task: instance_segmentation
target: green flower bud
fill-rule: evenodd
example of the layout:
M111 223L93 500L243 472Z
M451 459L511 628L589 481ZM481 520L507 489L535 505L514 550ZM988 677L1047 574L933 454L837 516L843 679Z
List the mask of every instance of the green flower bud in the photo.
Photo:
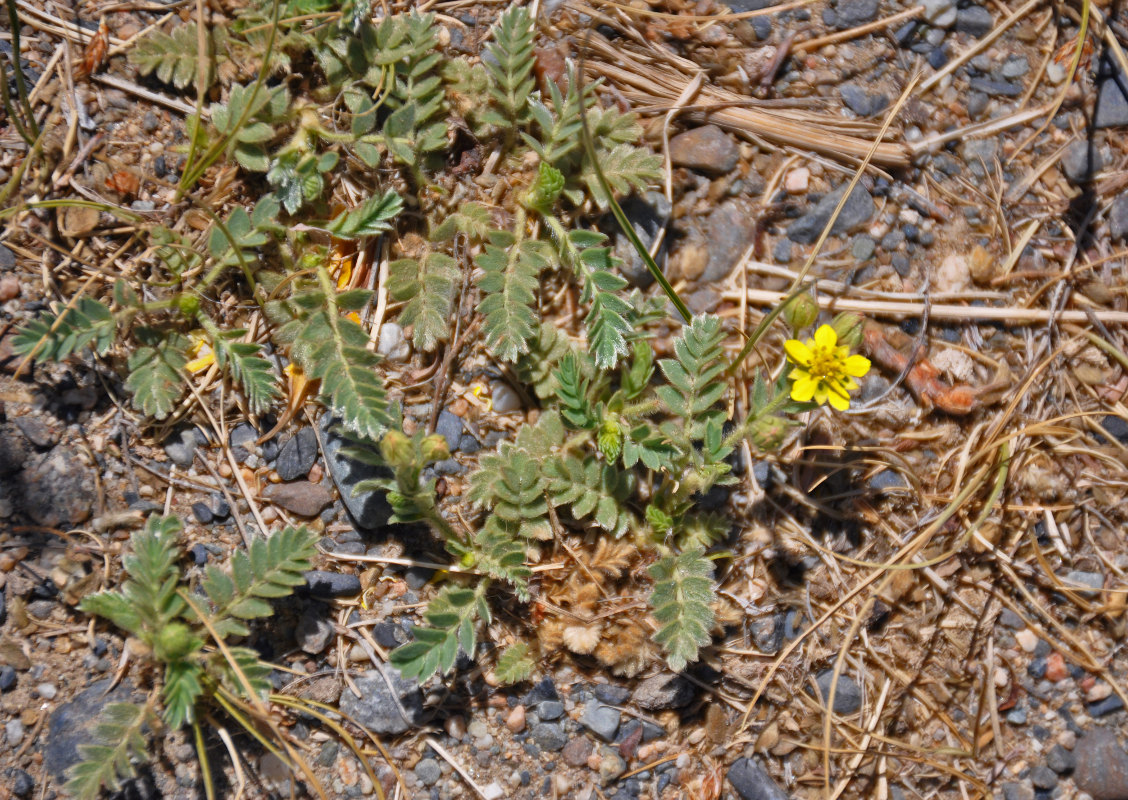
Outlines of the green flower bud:
M838 344L846 346L852 350L857 348L862 343L863 329L865 320L862 316L853 312L842 312L832 320L831 325L838 337Z
M770 415L757 419L752 423L748 435L753 445L762 452L769 452L777 450L782 444L787 435L790 426L785 418Z
M600 426L597 436L597 443L600 450L606 459L612 462L616 460L621 453L624 438L621 426L616 418L610 417L603 420Z
M172 622L161 628L157 633L154 643L153 651L158 660L165 662L174 661L183 658L193 651L198 646L198 639L185 624L177 622Z
M393 429L386 432L380 443L380 451L386 463L393 466L398 466L410 464L412 460L412 446L411 439L401 431Z
M445 437L439 434L432 434L424 439L422 443L421 450L424 461L429 462L444 460L450 458L450 452Z
M797 332L813 324L817 317L819 310L817 302L808 294L804 293L793 298L784 308L782 315L793 332Z
M648 522L656 532L664 534L672 529L674 522L673 518L666 512L654 504L649 504L645 510L645 515Z
M542 161L539 165L537 179L526 195L525 202L532 209L544 211L548 210L556 201L564 187L565 181L564 175L550 164Z
M185 317L191 318L195 318L200 308L200 301L198 296L193 294L183 293L178 296L176 303L179 310Z

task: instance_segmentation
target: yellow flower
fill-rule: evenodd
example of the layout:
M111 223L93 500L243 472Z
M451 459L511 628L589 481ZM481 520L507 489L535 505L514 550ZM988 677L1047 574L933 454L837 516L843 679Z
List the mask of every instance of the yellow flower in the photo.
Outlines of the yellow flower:
M189 336L191 343L188 352L191 359L184 367L190 372L197 373L211 366L215 361L215 355L208 343L206 335L202 332L191 332Z
M855 378L864 376L870 369L870 360L860 355L850 355L848 346L838 346L838 337L832 326L824 324L816 332L814 338L804 343L794 339L785 342L784 347L790 359L796 365L788 377L794 381L791 392L791 398L799 403L813 400L820 405L829 402L836 410L846 410L849 406L849 391L859 388Z

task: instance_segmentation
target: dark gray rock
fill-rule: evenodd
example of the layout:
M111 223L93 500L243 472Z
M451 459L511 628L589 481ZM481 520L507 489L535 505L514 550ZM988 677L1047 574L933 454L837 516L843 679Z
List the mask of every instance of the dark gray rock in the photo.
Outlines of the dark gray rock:
M0 270L8 271L14 268L16 262L14 253L8 248L6 246L0 245Z
M269 485L262 491L262 496L276 505L298 516L309 518L315 516L332 503L332 495L325 487L305 480Z
M200 524L206 525L214 522L214 514L211 508L205 502L194 502L191 507L193 515Z
M14 668L9 665L0 666L0 692L5 692L10 690L16 685L18 677Z
M733 13L740 13L760 10L766 8L772 4L773 0L726 0L725 4ZM754 19L766 19L766 17L758 17Z
M798 244L812 244L817 240L846 189L847 184L843 184L822 198L814 208L787 227L787 237ZM831 233L836 234L846 233L866 223L874 214L875 206L872 198L867 190L860 184L854 188L834 223Z
M662 673L644 680L633 692L633 702L642 709L652 711L681 708L691 702L695 694L694 685L682 676Z
M360 593L361 587L360 579L353 575L317 570L313 570L304 573L308 590L311 596L321 598L330 598L356 595Z
M26 798L31 796L35 788L35 783L31 776L26 771L16 768L9 768L4 770L4 776L7 781L13 796L17 798Z
M621 721L621 712L617 709L593 701L586 706L580 721L583 726L596 736L606 742L613 741Z
M1073 776L1074 785L1091 796L1095 800L1128 800L1128 754L1120 744L1115 733L1105 728L1087 732L1079 739L1075 748L1076 766Z
M985 93L973 90L968 92L967 105L968 114L970 118L976 119L982 116L986 111L990 102L989 96Z
M1116 695L1111 695L1099 701L1088 705L1086 710L1092 717L1097 718L1111 714L1121 710L1125 707L1122 699Z
M1128 125L1128 77L1119 71L1112 60L1106 57L1102 59L1098 72L1098 80L1099 86L1092 124L1098 129Z
M258 437L258 432L251 424L244 422L236 426L229 435L229 444L235 459L241 463L246 461L257 448L256 441Z
M840 714L848 714L856 712L861 707L862 699L860 687L851 679L844 675L840 675L838 681L834 699L834 712ZM829 669L822 672L815 678L822 700L828 696L834 670Z
M550 721L558 719L563 716L565 709L561 702L553 700L548 700L540 703L536 708L536 713L541 720Z
M376 734L399 734L422 724L424 715L423 698L417 682L404 678L395 668L387 667L382 671L388 675L388 681L380 671L370 670L353 680L361 694L358 698L349 688L342 691L339 701L340 710L361 725Z
M890 469L884 469L868 480L867 484L868 488L874 491L882 491L901 490L909 488L908 483L904 477L897 471Z
M1028 777L1035 789L1044 790L1050 790L1057 786L1058 780L1057 774L1046 766L1039 765L1032 768Z
M53 528L71 528L83 522L90 516L95 498L95 482L93 472L81 462L78 452L66 445L59 445L49 452L30 459L17 480L17 495L21 497L25 513L37 524Z
M1000 613L997 620L999 625L1014 630L1019 630L1025 627L1025 623L1019 615L1009 609L1005 608Z
M391 477L390 471L386 468L369 465L348 456L342 450L352 442L342 432L336 420L330 414L323 414L319 421L326 464L343 502L358 527L371 530L385 526L393 513L382 491L368 491L358 495L354 493L357 485L362 481L380 477Z
M404 580L410 590L418 590L431 581L435 574L435 570L430 568L414 566L407 569L404 575Z
M80 760L78 745L91 743L92 728L101 720L106 706L111 703L136 702L144 699L135 696L132 688L126 681L109 691L113 679L105 679L93 684L70 701L56 709L48 718L46 744L43 749L44 765L48 773L60 784L66 781L66 771Z
M1122 443L1128 443L1128 421L1119 416L1110 414L1103 417L1101 424L1105 431Z
M202 566L206 565L209 557L209 554L206 547L200 543L196 543L191 547L189 551L194 563L198 566Z
M522 699L522 704L529 706L536 706L547 701L559 701L559 697L551 677L546 676L536 684L532 688Z
M1046 765L1057 774L1070 774L1076 767L1077 762L1074 753L1066 749L1061 744L1054 744L1047 753L1046 760Z
M318 453L318 446L316 432L311 428L303 428L296 434L288 439L279 452L275 465L275 469L283 481L290 481L305 477L312 468L317 459Z
M839 88L840 96L847 107L856 114L863 117L867 117L884 110L888 103L888 98L882 94L871 94L855 84L845 84Z
M957 31L977 38L985 35L992 29L994 22L992 14L985 8L976 5L972 5L958 10L955 27Z
M440 412L436 421L435 433L443 436L451 453L457 452L464 429L464 424L462 418L445 409Z
M314 609L308 609L301 617L295 630L295 639L298 645L303 651L312 655L316 655L324 651L332 641L334 636L334 627L323 614Z
M729 200L713 211L705 222L705 235L709 250L709 260L699 279L704 284L720 282L730 274L752 241L755 230L753 215L743 203L737 200Z
M1078 570L1074 570L1067 573L1064 577L1064 582L1066 586L1071 587L1081 586L1089 588L1076 590L1082 597L1091 598L1096 597L1104 585L1104 574L1097 572L1091 572Z
M45 450L57 444L59 440L59 433L37 417L23 416L15 419L14 423L27 440L36 448L40 450Z
M669 153L673 165L716 175L730 173L736 166L739 159L739 149L735 141L718 126L709 124L683 132L671 138L669 142Z
M879 4L878 0L839 0L835 7L836 17L836 24L839 29L847 29L857 27L875 19L877 15Z
M730 768L727 775L729 781L742 800L789 800L789 796L770 776L759 764L747 758L740 758Z
M1109 213L1109 226L1111 238L1118 240L1128 239L1128 193L1122 193L1115 198L1112 202Z
M1090 181L1103 165L1101 155L1095 143L1089 140L1082 139L1071 143L1066 149L1061 158L1062 169L1068 179L1075 184L1081 184Z
M597 699L604 703L611 705L622 705L627 702L632 692L626 687L610 684L596 684L593 690Z
M983 77L977 77L969 80L968 84L970 89L992 96L1012 97L1016 97L1022 94L1023 90L1022 86L1003 80L999 80Z
M621 202L622 210L645 248L649 248L670 215L671 207L662 192L648 191L643 197L631 196ZM625 234L620 231L615 236L613 254L620 259L619 271L632 287L646 289L654 282L654 278L643 259ZM661 250L655 256L656 263L661 266L664 262L666 244L664 240ZM615 229L615 223L611 221L611 229Z
M539 748L548 752L556 752L564 748L568 740L561 725L555 722L540 722L533 726L529 735Z

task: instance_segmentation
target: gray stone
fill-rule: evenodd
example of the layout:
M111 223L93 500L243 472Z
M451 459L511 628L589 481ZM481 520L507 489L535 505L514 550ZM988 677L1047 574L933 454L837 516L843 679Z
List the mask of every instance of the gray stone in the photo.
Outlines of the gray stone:
M564 748L568 740L561 725L554 722L540 722L533 726L530 736L540 749L550 752L556 752Z
M431 758L424 758L418 762L413 771L420 782L425 786L430 786L438 782L441 778L441 768L435 759Z
M565 709L561 702L554 700L548 700L540 703L536 708L536 712L541 720L550 721L558 719L563 716Z
M1035 788L1041 790L1050 790L1057 786L1058 780L1057 774L1046 766L1039 765L1030 770L1029 779Z
M1001 76L1005 79L1011 80L1022 77L1028 73L1030 68L1027 58L1020 56L1016 56L1008 59L1003 65L1000 72Z
M967 110L970 118L976 119L982 116L986 111L990 103L990 99L987 94L977 91L968 91Z
M31 444L36 448L42 450L49 449L59 442L59 433L37 417L27 416L15 418L14 424Z
M838 681L834 699L834 712L840 714L848 714L856 712L861 707L862 697L860 688L853 680L844 675L840 675ZM821 672L816 678L816 683L823 699L828 695L833 675L833 669L828 669Z
M14 269L16 261L14 253L8 248L6 246L0 245L0 270L8 271Z
M10 780L10 788L14 797L21 798L26 798L31 796L35 788L35 783L30 774L21 769L15 768L10 768L4 771L4 776Z
M308 590L311 596L326 599L347 596L353 596L359 594L361 590L360 579L354 575L318 570L312 570L304 573Z
M1083 586L1088 588L1088 590L1082 589L1075 590L1083 597L1090 598L1096 597L1104 585L1104 577L1103 573L1074 570L1067 573L1064 577L1064 582L1067 587Z
M1109 212L1109 226L1111 238L1121 240L1128 239L1128 192L1119 195L1113 200Z
M1013 97L1019 96L1023 91L1022 86L1003 80L996 80L984 77L977 77L969 80L968 83L970 89L992 96Z
M960 154L963 159L977 176L982 176L985 168L991 170L998 154L998 140L994 138L989 139L973 139L965 141L960 147Z
M633 692L633 702L642 709L652 711L681 708L691 702L695 694L694 685L682 676L661 673L644 680Z
M884 469L868 480L867 484L868 488L874 491L880 491L901 490L909 488L908 483L904 477L897 471L890 469Z
M606 746L601 748L599 771L600 779L602 785L607 786L619 778L626 770L626 762L615 749Z
M980 6L972 5L958 10L955 26L957 31L976 37L981 37L992 30L994 22L993 16L987 9Z
M49 701L54 699L57 695L58 691L56 685L49 683L41 683L36 686L36 690L42 698Z
M1075 184L1081 184L1090 181L1102 167L1102 157L1095 143L1085 138L1071 143L1066 149L1061 158L1062 169L1068 179Z
M717 283L728 277L753 240L755 226L752 212L739 200L730 200L713 211L705 222L705 235L709 250L709 259L700 277L700 282L706 284Z
M279 452L275 465L275 469L283 481L290 481L307 476L318 457L318 448L316 432L311 428L303 428L286 441Z
M16 685L18 677L14 668L8 665L0 666L0 692L5 692L10 690Z
M387 524L392 512L382 491L373 490L355 494L356 484L366 480L391 477L390 470L364 463L349 456L343 450L354 443L344 435L337 420L329 414L323 414L319 421L326 464L343 502L358 527L365 529L377 529Z
M1118 695L1111 695L1097 702L1087 705L1087 712L1096 719L1119 711L1124 708L1124 702Z
M520 396L506 381L496 380L491 382L491 408L497 413L508 413L520 410L523 406Z
M870 259L873 255L876 248L876 244L873 238L867 235L860 235L853 240L851 247L851 256L857 261L862 262Z
M770 776L759 764L747 758L740 758L730 768L727 774L728 779L742 800L789 800L789 796Z
M95 482L93 472L83 464L77 451L66 445L59 445L47 453L31 458L17 479L15 495L21 498L25 513L38 525L53 528L71 528L83 522L90 516L95 498Z
M457 451L464 428L463 420L458 416L445 409L440 412L436 421L435 433L443 436L449 449L452 453Z
M924 19L937 28L950 28L955 22L957 18L956 4L954 0L924 0L923 4L924 10Z
M318 515L321 511L332 503L332 496L328 490L321 485L302 480L293 482L268 485L262 492L262 496L274 504L298 516L310 518Z
M1087 732L1079 739L1075 749L1076 767L1073 776L1074 785L1091 796L1095 800L1128 800L1128 754L1120 744L1115 733L1105 728Z
M617 706L622 705L628 701L632 691L626 687L610 684L596 684L593 690L597 699L604 703Z
M612 742L619 727L621 719L621 712L617 709L593 701L587 705L581 718L581 724L599 738L606 742Z
M622 209L644 247L649 249L671 213L671 206L662 193L649 191L643 197L631 196L620 203ZM618 269L631 286L645 289L655 281L645 262L626 235L619 231L615 236L613 253L621 262ZM663 265L666 246L665 240L661 249L655 256L656 264ZM616 224L611 220L612 230Z
M229 444L235 459L241 463L246 461L257 449L256 441L259 434L251 424L243 422L236 426L229 435Z
M1099 88L1093 118L1093 126L1098 129L1128 125L1128 77L1121 73L1109 58L1104 58L1101 63L1098 73Z
M1061 744L1054 744L1047 753L1046 760L1046 765L1057 774L1067 774L1072 772L1076 767L1077 762L1074 753L1066 749Z
M304 652L315 655L324 651L332 641L334 636L334 626L321 614L311 608L305 612L299 621L295 631L295 638L299 646Z
M843 101L849 109L859 116L866 117L876 114L883 110L888 105L888 98L882 94L872 94L867 92L859 86L852 84L846 84L838 89Z
M847 184L843 184L822 198L813 209L787 227L787 237L798 244L813 244L821 234L839 201L845 192ZM875 213L875 207L872 197L862 185L858 184L851 193L834 223L831 232L837 234L849 232L867 222Z
M839 29L847 29L857 27L875 19L877 15L879 4L878 0L839 0L835 8L836 14L836 24Z
M739 159L739 149L734 140L718 126L710 124L686 131L671 138L669 142L669 151L672 164L678 166L713 174L727 174L735 168Z
M378 734L399 734L422 724L424 715L423 698L416 681L405 678L393 667L385 667L384 671L369 670L353 681L361 694L358 698L350 689L342 691L339 701L340 710L366 729Z
M1000 613L997 622L1004 627L1014 630L1024 629L1025 623L1020 616L1008 608L1004 608Z
M92 728L102 719L107 704L125 702L135 702L142 698L135 697L131 686L124 682L110 690L113 683L112 679L105 679L94 684L79 694L70 702L63 704L52 713L48 719L46 744L43 749L44 765L48 773L61 784L66 781L66 771L80 760L78 745L91 743Z
M8 745L13 748L22 741L25 731L23 723L18 719L13 719L5 723L5 740Z
M548 701L559 701L559 696L557 692L552 677L546 676L537 683L532 688L522 699L522 704L529 706L537 706Z

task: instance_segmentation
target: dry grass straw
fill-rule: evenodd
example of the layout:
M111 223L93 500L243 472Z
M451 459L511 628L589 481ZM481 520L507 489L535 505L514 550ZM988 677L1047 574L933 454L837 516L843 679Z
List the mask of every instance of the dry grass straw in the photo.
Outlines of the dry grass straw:
M856 163L866 156L873 143L869 138L878 130L875 125L801 110L758 107L756 101L704 81L693 109L683 112L689 119L708 121L747 138L757 137L772 143L816 152L835 159ZM664 49L639 43L633 46L618 42L614 45L594 32L589 39L590 53L585 67L591 78L603 77L609 80L636 106L673 106L702 71L691 62ZM898 142L880 141L874 150L872 162L883 167L908 166L910 154L908 148Z

